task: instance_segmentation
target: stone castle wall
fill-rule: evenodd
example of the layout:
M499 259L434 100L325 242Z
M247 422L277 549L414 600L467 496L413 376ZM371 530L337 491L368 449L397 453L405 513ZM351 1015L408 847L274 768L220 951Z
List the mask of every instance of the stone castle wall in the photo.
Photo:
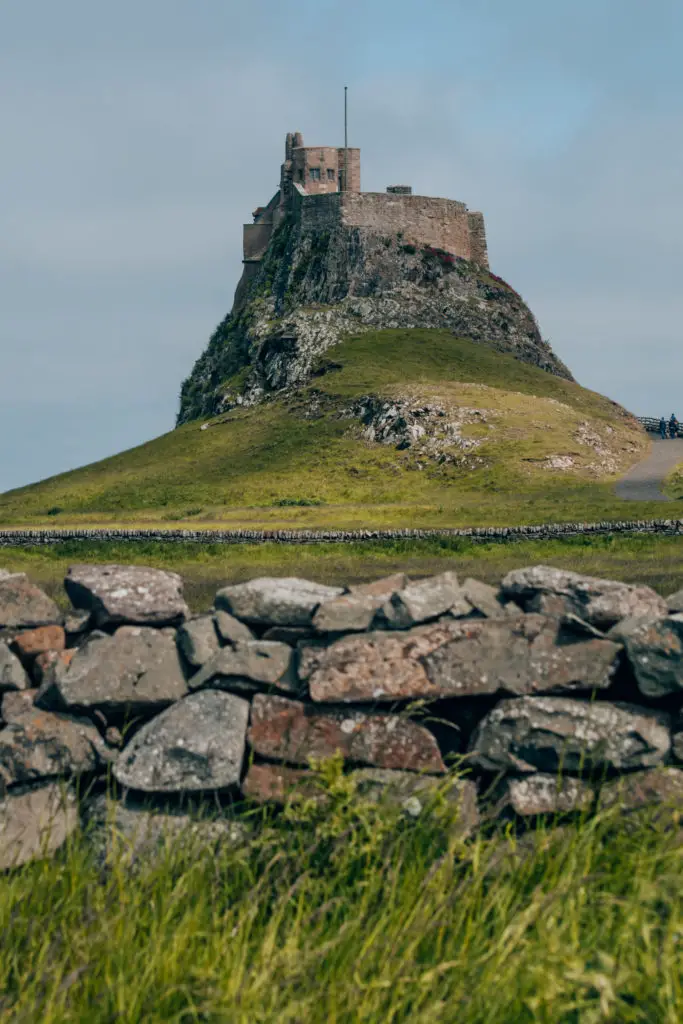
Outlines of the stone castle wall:
M72 606L65 611L21 573L0 572L0 870L52 853L93 817L108 776L113 780L114 825L126 833L134 822L155 832L171 799L202 796L222 807L208 834L232 841L245 827L241 811L262 803L283 804L291 798L328 799L309 760L339 757L359 795L380 801L410 818L419 818L446 789L461 835L474 835L482 818L532 822L538 815L565 816L617 808L625 813L654 805L674 825L683 805L683 591L664 598L647 587L602 580L541 566L512 571L495 587L448 572L413 583L403 573L346 589L295 578L263 578L221 587L206 614L190 615L178 574L139 566L77 565L68 570L64 585ZM193 821L188 814L172 821L174 834Z

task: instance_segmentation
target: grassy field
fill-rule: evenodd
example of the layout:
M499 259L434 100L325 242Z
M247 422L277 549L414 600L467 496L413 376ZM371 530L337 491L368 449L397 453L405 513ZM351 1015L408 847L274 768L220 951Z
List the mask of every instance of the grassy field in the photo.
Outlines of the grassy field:
M128 524L208 526L332 527L502 525L530 522L654 517L662 512L659 504L619 502L613 492L614 479L646 453L649 441L640 427L609 399L481 345L455 338L443 331L393 331L372 332L334 347L334 367L292 396L249 409L237 409L213 421L208 430L196 421L112 458L0 495L0 525L67 525ZM353 398L366 393L438 404L457 416L464 410L477 410L480 415L462 426L462 437L476 441L476 464L445 464L363 438L359 421L344 414ZM548 469L548 458L572 459L571 468ZM319 403L318 413L310 412L313 400Z
M614 536L608 537L478 544L462 540L440 540L293 545L264 544L214 545L143 543L101 543L69 542L50 547L0 549L0 567L25 572L63 605L66 601L62 583L68 565L80 562L114 562L150 565L177 571L184 577L186 597L195 612L209 608L219 586L263 575L296 575L332 585L366 581L400 570L416 578L453 568L463 579L469 575L493 583L513 568L542 563L604 577L649 584L665 595L683 587L683 537Z
M614 811L577 821L554 835L543 821L531 835L527 856L521 856L524 841L485 833L466 843L456 837L445 803L437 801L416 822L400 821L386 810L363 804L332 764L323 773L332 804L324 810L294 802L278 817L256 816L263 829L248 848L202 847L175 842L134 871L117 856L108 875L101 876L82 832L51 860L31 863L0 878L0 1021L16 1024L139 1024L207 1022L238 1024L513 1024L678 1024L682 1018L683 850L680 833L644 816L626 824Z

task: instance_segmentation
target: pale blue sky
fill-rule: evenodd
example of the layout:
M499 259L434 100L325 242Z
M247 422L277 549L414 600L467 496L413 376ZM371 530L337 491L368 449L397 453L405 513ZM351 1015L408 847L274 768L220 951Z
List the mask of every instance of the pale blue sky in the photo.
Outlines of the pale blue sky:
M364 190L407 181L418 193L456 198L485 213L492 268L519 289L538 317L542 331L581 382L642 413L683 415L683 4L678 0L418 0L301 0L294 5L275 0L117 0L116 5L80 0L0 0L0 351L3 385L0 406L0 492L106 456L164 432L173 426L180 384L230 305L241 267L241 225L276 189L286 131L300 130L309 144L342 142L343 86L349 85L350 143L361 147Z

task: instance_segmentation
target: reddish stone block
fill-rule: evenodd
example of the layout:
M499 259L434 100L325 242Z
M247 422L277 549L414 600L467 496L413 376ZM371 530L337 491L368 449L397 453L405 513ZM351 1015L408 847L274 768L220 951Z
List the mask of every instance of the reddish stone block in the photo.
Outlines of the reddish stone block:
M323 799L325 794L315 781L315 775L311 771L270 764L251 764L241 788L244 795L257 803L273 802L282 805L294 794L301 798Z
M262 756L299 764L307 764L309 758L328 758L340 751L346 761L382 768L444 773L445 767L435 737L428 729L405 717L393 714L369 713L356 710L324 710L296 701L269 695L257 694L252 704L248 739L252 749Z
M13 645L19 655L23 658L30 658L49 651L63 651L65 647L65 632L61 625L47 625L20 633L15 639Z

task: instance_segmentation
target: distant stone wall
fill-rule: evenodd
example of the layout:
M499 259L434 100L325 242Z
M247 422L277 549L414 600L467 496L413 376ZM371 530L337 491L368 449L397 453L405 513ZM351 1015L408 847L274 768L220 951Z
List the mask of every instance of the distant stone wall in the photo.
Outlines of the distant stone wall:
M522 526L437 529L322 530L294 529L259 530L243 529L230 530L148 529L22 529L0 530L0 547L29 547L50 545L79 540L105 542L111 541L219 544L268 543L291 544L377 542L402 540L461 539L476 542L511 542L523 540L548 540L582 536L601 536L643 534L663 536L683 535L683 518L627 521L604 521L592 523L566 523Z
M676 828L683 803L683 617L683 591L664 598L650 589L539 566L512 571L495 587L447 572L414 583L402 573L345 589L305 580L262 578L220 588L206 614L191 616L178 574L141 566L77 565L68 570L64 585L72 606L65 612L22 573L0 572L0 870L51 855L84 825L106 869L114 828L136 858L152 853L160 839L176 837L189 826L210 842L248 843L255 804L282 805L302 797L318 802L323 814L330 796L310 762L338 758L356 796L408 820L426 817L439 805L442 825L464 839L476 835L481 822L525 825L547 815L551 824L611 810L618 828L631 812L656 812L660 824ZM214 802L214 821L198 820L190 803L199 797ZM109 775L113 808L102 804Z

